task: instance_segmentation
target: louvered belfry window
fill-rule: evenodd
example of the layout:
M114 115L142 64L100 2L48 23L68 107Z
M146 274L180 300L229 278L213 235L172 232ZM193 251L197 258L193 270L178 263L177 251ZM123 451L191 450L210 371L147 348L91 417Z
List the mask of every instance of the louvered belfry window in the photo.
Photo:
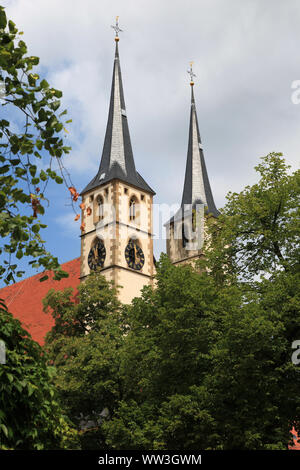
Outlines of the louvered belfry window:
M136 216L136 201L134 197L133 196L130 200L129 209L129 216L130 220L134 220Z
M99 208L98 206L99 212L98 210L99 218L100 220L104 218L104 204L102 196L99 196L97 200L98 204Z

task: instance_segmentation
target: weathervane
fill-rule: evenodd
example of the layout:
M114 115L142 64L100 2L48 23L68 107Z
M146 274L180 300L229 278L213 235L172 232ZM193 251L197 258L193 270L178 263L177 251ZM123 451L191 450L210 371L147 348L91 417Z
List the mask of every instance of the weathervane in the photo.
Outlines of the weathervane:
M192 69L193 63L194 62L190 62L190 68L191 69L187 70L187 72L190 76L190 84L191 86L194 85L194 81L193 80L195 76L196 78L196 76L193 71Z
M117 16L116 19L116 23L113 27L113 25L110 26L115 30L116 35L115 37L115 41L119 41L119 35L118 37L119 32L123 32L124 31L119 28L119 24L118 22L119 16Z

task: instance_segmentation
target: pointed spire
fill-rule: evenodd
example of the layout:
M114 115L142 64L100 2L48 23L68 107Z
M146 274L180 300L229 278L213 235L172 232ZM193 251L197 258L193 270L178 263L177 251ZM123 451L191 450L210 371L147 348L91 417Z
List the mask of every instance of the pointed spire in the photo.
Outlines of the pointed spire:
M154 194L153 190L146 183L136 170L133 155L130 137L124 98L118 46L120 30L117 17L115 26L112 26L116 33L115 40L115 53L112 82L108 119L103 149L99 170L95 177L82 192L82 194L113 179L119 179L151 193Z
M207 208L206 212L211 214L217 217L220 214L215 205L209 181L204 158L203 148L200 135L196 110L193 86L195 74L194 75L191 62L189 72L191 79L190 83L191 89L191 103L190 120L189 137L187 159L184 186L181 207L184 208L184 205L193 205L197 203L203 203Z

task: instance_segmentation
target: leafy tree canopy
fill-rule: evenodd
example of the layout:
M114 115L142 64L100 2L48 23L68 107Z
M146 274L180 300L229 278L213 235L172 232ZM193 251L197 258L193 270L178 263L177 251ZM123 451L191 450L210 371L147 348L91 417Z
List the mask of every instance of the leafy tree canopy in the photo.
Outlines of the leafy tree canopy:
M226 285L221 288L205 273L199 275L189 266L173 267L167 259L162 258L158 270L158 282L155 290L146 289L141 298L135 300L128 313L130 329L123 351L121 372L124 386L123 398L114 412L112 418L103 424L107 444L117 449L183 449L187 450L206 449L286 449L290 439L290 431L293 425L299 429L299 373L291 361L291 336L299 335L299 276L292 279L285 273L280 273L273 279L271 290L267 286L271 281L266 281L260 292L245 290L240 286ZM281 303L278 303L278 287L287 283Z
M261 163L255 167L260 177L258 183L247 187L239 193L231 193L227 195L227 202L217 223L210 219L210 231L214 244L214 250L207 249L206 254L210 261L210 269L222 279L231 275L233 281L239 274L239 279L253 281L255 275L270 275L279 270L294 271L299 269L300 207L300 171L289 174L289 167L280 153L272 153L261 159Z
M34 450L72 448L79 448L76 431L72 428L58 403L55 388L51 382L56 369L47 365L47 361L42 349L21 326L20 322L7 311L4 305L1 305L0 318L0 339L5 344L6 354L6 362L0 366L0 449L11 449Z
M92 273L78 288L78 294L75 303L72 289L67 289L63 292L50 291L44 300L44 311L51 311L55 319L55 326L48 334L46 340L46 350L58 372L55 378L55 385L60 394L61 402L67 411L70 418L81 432L80 437L83 448L99 448L99 444L105 447L105 443L101 428L98 425L106 414L107 409L111 410L121 397L122 391L120 380L120 356L125 339L124 334L126 330L115 288L98 273Z

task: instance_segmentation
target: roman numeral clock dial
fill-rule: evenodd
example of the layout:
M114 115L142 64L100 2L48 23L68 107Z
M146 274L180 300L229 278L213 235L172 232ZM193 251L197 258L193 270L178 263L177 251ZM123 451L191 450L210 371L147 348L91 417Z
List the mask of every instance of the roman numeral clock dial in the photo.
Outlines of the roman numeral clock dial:
M88 257L88 262L89 268L92 270L96 270L98 266L99 268L103 267L106 255L106 250L104 245L102 241L100 239L98 242L91 247Z
M141 270L144 264L145 260L144 254L142 250L136 243L131 240L127 245L125 251L125 258L127 263L130 268L137 270Z

